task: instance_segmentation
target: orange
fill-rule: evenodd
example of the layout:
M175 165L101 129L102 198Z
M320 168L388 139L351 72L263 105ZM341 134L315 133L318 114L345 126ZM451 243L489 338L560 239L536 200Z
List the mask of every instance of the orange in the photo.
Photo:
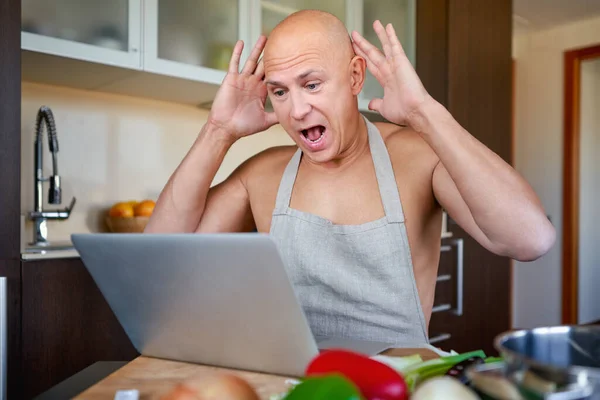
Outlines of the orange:
M113 205L109 211L109 216L111 217L130 218L134 216L134 211L133 207L130 203L126 202L120 202Z
M134 215L137 216L151 216L155 206L155 202L152 200L144 200L140 202L134 207Z

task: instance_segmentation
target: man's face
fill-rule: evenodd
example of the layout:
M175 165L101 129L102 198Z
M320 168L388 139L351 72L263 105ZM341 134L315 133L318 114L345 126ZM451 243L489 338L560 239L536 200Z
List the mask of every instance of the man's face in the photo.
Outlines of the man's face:
M350 59L345 60L334 52L330 51L331 46L324 42L322 35L310 34L299 38L290 38L284 44L281 38L266 51L264 59L265 77L268 93L279 122L308 158L315 162L321 163L333 160L343 150L344 142L345 126L351 113L352 107L356 108L356 102L352 89L350 74Z

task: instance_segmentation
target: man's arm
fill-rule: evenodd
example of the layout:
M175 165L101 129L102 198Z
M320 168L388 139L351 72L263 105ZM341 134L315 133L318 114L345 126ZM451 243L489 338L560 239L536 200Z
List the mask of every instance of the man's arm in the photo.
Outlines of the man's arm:
M145 233L173 233L177 232L188 233L197 231L210 232L253 230L253 221L249 206L247 191L240 178L242 167L238 168L222 183L212 188L209 187L233 142L217 127L207 122L187 155L166 184L157 201L155 209L145 229Z
M263 131L278 122L274 112L267 113L264 108L267 92L264 80L264 66L258 60L266 41L266 36L260 36L241 72L239 70L239 63L244 44L240 40L235 45L230 62L228 72L214 100L207 122L187 155L170 178L159 197L153 214L144 232L153 233L160 232L229 231L252 230L253 222L249 206L248 194L240 176L243 168L239 168L224 182L210 190L210 186L228 150L237 139Z
M437 103L426 91L404 51L391 24L384 28L380 21L375 21L373 27L383 47L383 53L356 32L352 33L356 53L367 60L367 66L383 87L384 97L371 100L369 108L378 112L391 122L401 125L408 125L421 135L441 160L433 174L433 190L438 201L459 224L480 243L496 253L509 256L518 260L533 260L546 253L555 241L555 230L546 216L536 195L523 178L498 156L463 129L441 104Z
M431 97L413 113L411 126L418 128L421 135L439 157L440 161L434 170L433 179L433 189L438 202L463 229L490 251L522 261L531 261L545 254L553 244L555 239L555 230L548 219L538 198L527 182L508 164L500 157L485 146L460 126L445 108Z

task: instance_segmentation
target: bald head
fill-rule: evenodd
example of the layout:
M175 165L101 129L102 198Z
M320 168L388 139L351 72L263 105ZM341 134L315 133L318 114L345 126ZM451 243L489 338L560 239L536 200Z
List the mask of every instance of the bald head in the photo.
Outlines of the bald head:
M266 64L271 59L284 58L288 55L292 56L308 48L320 50L336 61L349 61L355 55L347 29L337 17L327 12L316 10L301 10L290 15L277 25L270 34L264 52L264 60Z
M276 26L267 40L263 55L264 79L278 121L302 149L310 152L317 146L327 147L327 151L319 151L315 159L321 161L334 158L347 146L346 132L356 132L356 125L362 121L358 108L358 96L363 86L366 66L362 57L356 57L348 31L342 22L332 14L314 10L303 10L290 15ZM320 144L301 133L306 127L322 126Z

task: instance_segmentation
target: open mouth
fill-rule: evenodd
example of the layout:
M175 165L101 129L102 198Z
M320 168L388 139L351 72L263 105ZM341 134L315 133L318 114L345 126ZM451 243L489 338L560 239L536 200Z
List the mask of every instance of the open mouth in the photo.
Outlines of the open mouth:
M318 125L305 129L301 131L302 135L311 143L318 143L323 139L325 131L325 127L321 125Z

